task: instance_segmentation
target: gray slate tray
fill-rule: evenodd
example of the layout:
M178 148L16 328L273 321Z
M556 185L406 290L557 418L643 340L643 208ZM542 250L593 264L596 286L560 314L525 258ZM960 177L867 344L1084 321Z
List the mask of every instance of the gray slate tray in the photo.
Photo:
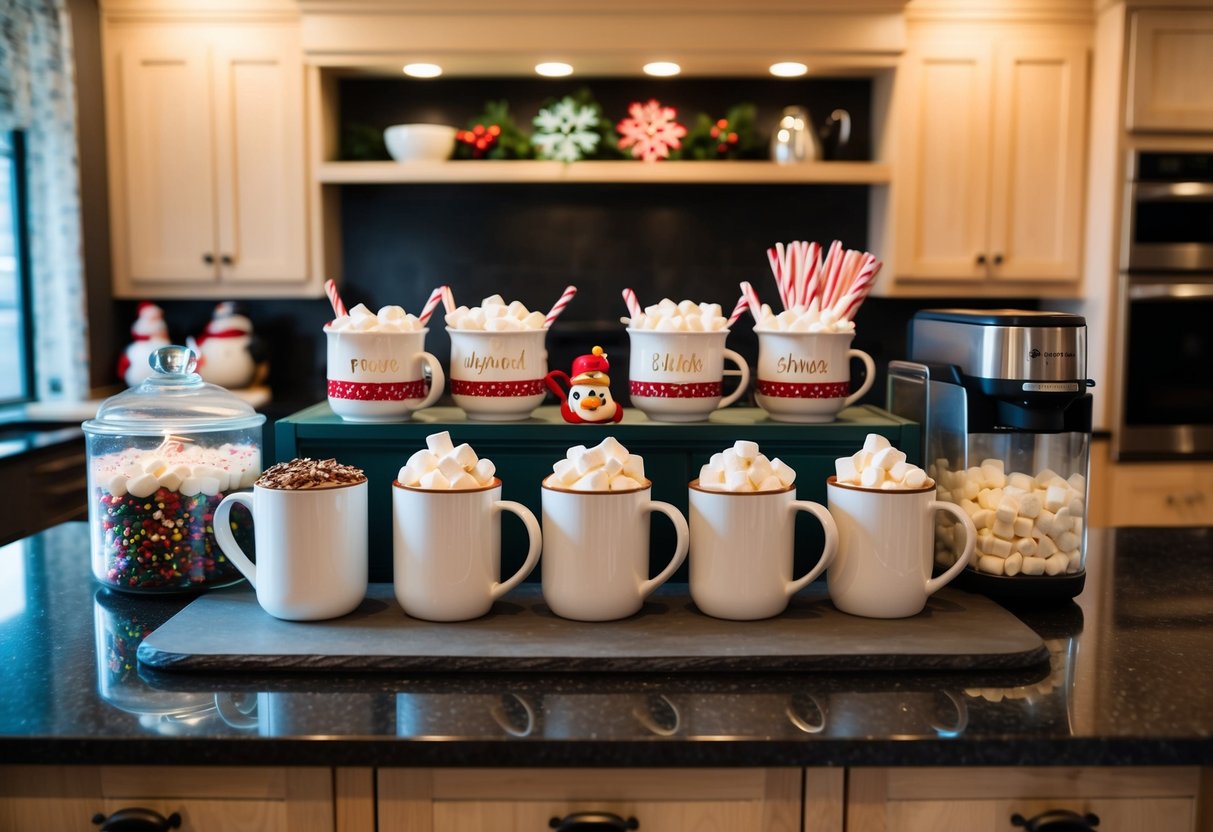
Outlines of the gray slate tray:
M685 585L667 585L652 596L638 615L616 622L588 623L560 619L543 604L538 585L522 585L481 620L441 624L407 618L396 602L390 584L372 584L366 600L353 614L329 622L283 622L262 611L248 586L209 593L192 602L144 640L138 649L139 662L166 671L390 671L469 672L568 671L657 672L768 670L952 670L1024 668L1048 659L1042 639L1006 609L983 597L947 588L931 598L925 611L910 619L880 620L856 617L836 611L819 582L798 594L784 615L763 621L737 622L714 619L696 611Z

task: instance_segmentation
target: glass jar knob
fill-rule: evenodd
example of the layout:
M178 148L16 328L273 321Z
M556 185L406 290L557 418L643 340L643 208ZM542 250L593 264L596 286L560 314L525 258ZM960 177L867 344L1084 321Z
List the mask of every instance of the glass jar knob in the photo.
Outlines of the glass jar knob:
M187 375L193 373L197 364L197 358L194 352L187 347L178 345L169 345L153 351L149 357L149 364L158 374Z

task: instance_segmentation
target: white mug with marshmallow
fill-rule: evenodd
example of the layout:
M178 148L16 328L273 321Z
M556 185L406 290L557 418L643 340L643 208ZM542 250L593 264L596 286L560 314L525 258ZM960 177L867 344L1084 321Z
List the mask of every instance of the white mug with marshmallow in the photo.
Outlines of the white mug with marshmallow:
M432 405L443 393L445 378L441 364L435 356L423 349L427 330L382 329L371 324L368 329L326 327L328 401L333 411L345 421L360 422L389 422L407 419L416 411ZM423 367L428 367L432 376L427 390Z
M527 419L542 402L545 395L544 378L547 373L546 329L522 329L511 331L477 331L448 328L451 343L450 390L455 404L465 412L469 419L480 421L515 421Z
M686 422L706 420L713 411L731 405L746 391L749 381L749 368L742 356L724 346L729 330L705 331L642 330L629 327L630 351L629 389L631 404L655 421ZM726 374L739 376L737 389L723 397L723 378ZM723 364L727 359L738 369L726 371Z
M871 387L875 379L875 363L868 353L850 347L854 332L815 332L779 331L765 326L754 327L760 341L756 377L756 402L776 421L800 423L831 422L841 410L859 400ZM865 378L856 391L851 391L850 361L852 357L860 359L865 366Z

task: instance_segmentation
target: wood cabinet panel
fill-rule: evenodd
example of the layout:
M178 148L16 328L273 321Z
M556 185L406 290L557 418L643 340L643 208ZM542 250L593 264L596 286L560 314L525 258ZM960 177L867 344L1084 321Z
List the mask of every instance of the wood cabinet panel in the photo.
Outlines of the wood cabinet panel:
M1213 76L1213 11L1192 9L1188 10L1143 10L1133 13L1131 22L1127 127L1132 130L1213 131L1213 84L1193 83L1193 79L1206 79Z
M1049 810L1066 809L1081 815L1091 813L1100 819L1098 829L1119 830L1140 830L1149 829L1153 832L1193 832L1193 801L1184 799L1125 799L1055 800L964 800L898 801L889 805L887 829L903 832L1003 832L1012 828L1010 818L1016 813L1028 819Z

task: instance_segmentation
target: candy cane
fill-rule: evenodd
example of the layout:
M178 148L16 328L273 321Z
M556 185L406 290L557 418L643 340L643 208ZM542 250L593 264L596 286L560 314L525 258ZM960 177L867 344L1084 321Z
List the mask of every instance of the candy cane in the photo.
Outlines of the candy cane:
M740 317L750 305L749 299L744 292L739 298L728 320L727 325L731 327Z
M815 241L809 243L807 253L808 269L806 277L805 296L805 307L811 306L816 299L819 291L819 276L821 269L821 246Z
M437 287L432 292L425 304L419 316L419 322L424 326L433 314L439 304L442 303L443 297L442 287Z
M754 289L748 281L742 281L739 285L743 295L746 300L751 313L756 323L761 323L762 319L762 312L761 303Z
M777 243L776 246L767 249L769 263L776 282L778 294L785 308L789 305L784 280L784 270L782 258L782 243Z
M622 291L622 296L631 318L634 322L644 313L633 290L625 287Z
M348 313L337 291L335 283L331 278L324 282L324 287L334 313L336 317L346 316Z
M456 307L451 288L447 285L442 285L440 289L443 304L445 309L448 314L455 311Z
M549 328L559 316L577 292L577 288L572 285L567 285L560 297L546 315L545 320L544 329Z

